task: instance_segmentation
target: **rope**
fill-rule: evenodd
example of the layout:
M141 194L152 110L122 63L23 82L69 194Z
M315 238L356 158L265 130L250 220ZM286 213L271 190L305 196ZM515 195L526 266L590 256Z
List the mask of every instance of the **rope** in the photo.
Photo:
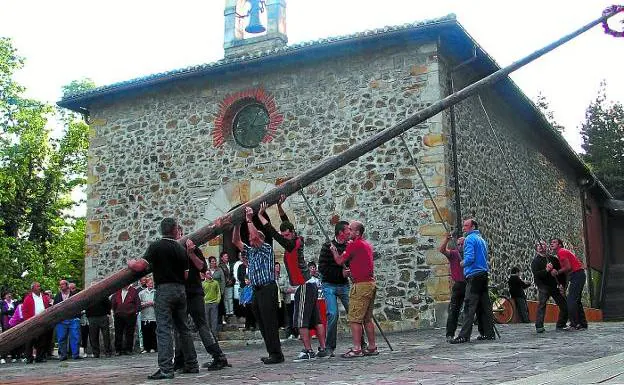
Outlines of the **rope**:
M513 174L505 153L500 143L500 139L497 135L492 123L489 115L485 107L480 94L477 95L480 104L486 117L491 132L495 140L495 142L502 156L503 162L510 179L520 201L522 208L530 226L534 236L535 236L535 241L539 242L540 238L535 228L534 224L526 206L525 202L513 176Z

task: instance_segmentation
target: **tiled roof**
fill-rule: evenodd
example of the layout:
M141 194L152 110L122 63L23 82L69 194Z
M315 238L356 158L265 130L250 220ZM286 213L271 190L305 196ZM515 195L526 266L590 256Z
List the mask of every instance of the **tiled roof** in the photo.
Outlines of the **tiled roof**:
M456 19L455 13L442 17L394 26L389 26L341 36L324 38L312 41L308 41L255 53L238 57L222 59L214 62L182 68L137 78L100 87L94 89L64 96L58 103L59 106L77 110L81 100L94 98L119 91L126 90L170 80L208 73L221 67L243 63L255 60L291 54L303 50L330 45L334 43L356 40L371 37L378 37L392 33L413 30L450 22L455 23Z

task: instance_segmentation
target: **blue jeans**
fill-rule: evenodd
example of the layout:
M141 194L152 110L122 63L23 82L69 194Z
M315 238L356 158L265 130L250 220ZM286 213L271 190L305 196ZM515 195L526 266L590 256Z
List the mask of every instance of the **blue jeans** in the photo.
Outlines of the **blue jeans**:
M338 298L342 303L344 307L348 312L349 304L349 298L350 284L335 284L324 282L322 283L323 290L323 295L326 303L327 315L326 344L327 348L335 350L336 346L337 332L337 322L339 314L338 307Z
M67 358L68 354L67 347L67 341L69 337L69 344L73 359L79 356L80 330L80 318L72 318L74 319L63 320L56 325L56 330L59 354L59 358Z

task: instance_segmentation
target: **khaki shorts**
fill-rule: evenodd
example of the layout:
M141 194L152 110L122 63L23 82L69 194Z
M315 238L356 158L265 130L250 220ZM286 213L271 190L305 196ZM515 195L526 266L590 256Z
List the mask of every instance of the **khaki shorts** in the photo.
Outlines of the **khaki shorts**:
M349 298L348 322L364 324L372 321L374 303L376 294L376 286L375 282L361 282L359 283L355 283L351 286Z

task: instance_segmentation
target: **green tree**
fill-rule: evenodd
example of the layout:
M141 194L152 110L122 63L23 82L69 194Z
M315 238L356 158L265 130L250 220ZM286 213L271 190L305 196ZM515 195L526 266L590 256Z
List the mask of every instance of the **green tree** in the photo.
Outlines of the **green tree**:
M554 112L550 108L550 104L545 96L540 92L539 92L537 97L537 101L535 103L547 120L552 127L561 134L565 131L565 127L557 122L554 116Z
M600 83L600 89L595 100L591 102L586 111L585 118L580 131L583 142L582 147L585 152L583 159L590 165L597 176L616 199L624 199L624 109L621 102L607 102L606 89L606 81Z
M88 126L74 114L54 109L51 105L23 97L24 89L13 80L13 76L22 66L24 61L16 52L9 38L0 38L0 262L4 268L0 272L0 283L21 294L27 290L31 281L37 280L55 289L57 279L70 277L77 280L83 276L84 252L84 219L74 218L71 214L77 203L71 199L71 192L86 184L86 171L88 140ZM72 82L64 90L94 88L92 82L84 80ZM50 127L55 121L63 127L53 131Z

